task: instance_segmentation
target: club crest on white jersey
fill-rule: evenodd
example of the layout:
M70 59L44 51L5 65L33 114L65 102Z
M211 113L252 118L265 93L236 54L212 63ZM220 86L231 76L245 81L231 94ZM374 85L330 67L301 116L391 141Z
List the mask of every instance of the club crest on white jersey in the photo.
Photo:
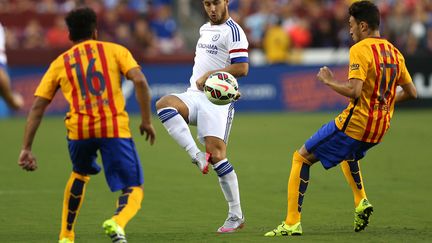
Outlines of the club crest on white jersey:
M245 34L242 28L230 18L225 23L218 25L212 25L209 23L204 24L200 29L200 37L197 43L196 48L193 71L190 81L191 85L190 88L196 90L196 80L209 71L224 68L234 63L241 63L248 62L248 42Z

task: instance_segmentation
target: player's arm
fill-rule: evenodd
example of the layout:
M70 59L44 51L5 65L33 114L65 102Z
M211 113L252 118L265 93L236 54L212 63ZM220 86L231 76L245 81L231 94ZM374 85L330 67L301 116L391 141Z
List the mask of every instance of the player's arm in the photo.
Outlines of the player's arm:
M334 79L334 75L328 67L325 66L321 68L317 75L318 80L325 84L331 88L338 93L342 95L347 97L356 99L356 98L360 97L363 84L363 81L359 79L349 79L348 82L340 82Z
M417 97L417 92L415 87L413 83L412 82L399 86L403 89L399 91L396 94L395 102L399 102L411 99L416 99Z
M18 162L19 166L28 171L33 171L37 169L36 159L33 155L31 150L35 135L43 117L45 111L47 107L50 103L50 100L42 97L36 96L28 116L25 128L23 143Z
M204 84L208 77L213 73L217 71L222 71L227 72L231 74L236 78L245 76L248 74L249 68L249 64L246 62L242 63L235 63L228 66L222 69L208 71L200 78L196 81L197 87L199 90L203 90Z
M10 83L10 79L7 73L2 69L0 69L0 96L2 96L7 104L8 104L8 106L15 110L20 109L23 105L24 103L22 97L18 93L14 93L11 88Z
M233 76L237 78L242 77L247 75L249 70L249 64L246 62L242 63L236 63L232 64L221 70L219 71L224 71L229 73L233 75Z
M155 130L152 125L151 116L151 110L150 105L151 101L151 97L147 80L145 76L142 72L139 67L135 67L137 68L133 68L126 73L126 77L134 83L135 89L136 98L140 108L141 118L140 132L142 136L146 132L146 140L149 140L151 145L155 142Z

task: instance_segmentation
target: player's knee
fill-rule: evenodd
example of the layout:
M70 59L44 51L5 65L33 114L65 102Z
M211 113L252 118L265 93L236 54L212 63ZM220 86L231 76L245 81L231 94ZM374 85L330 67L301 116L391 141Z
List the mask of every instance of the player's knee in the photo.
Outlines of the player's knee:
M157 110L165 108L168 106L167 98L165 96L156 101L156 108Z
M207 151L211 154L211 155L210 159L212 163L216 163L222 160L226 159L226 152L220 149L211 149Z
M304 144L298 151L294 152L293 157L295 157L297 156L301 158L301 160L305 161L305 163L311 165L317 161L317 159L313 153L309 153L306 148Z

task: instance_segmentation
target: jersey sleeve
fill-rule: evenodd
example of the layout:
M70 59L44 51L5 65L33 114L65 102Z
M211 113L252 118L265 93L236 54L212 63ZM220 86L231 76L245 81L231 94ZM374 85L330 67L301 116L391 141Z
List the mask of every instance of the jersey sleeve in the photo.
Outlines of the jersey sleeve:
M117 46L117 57L120 69L120 70L124 76L127 72L132 69L138 67L140 67L137 62L132 55L128 49L122 46L118 45Z
M399 80L397 82L398 85L402 85L413 82L412 81L412 79L410 73L409 73L404 60L403 60L400 65L401 73Z
M365 54L369 51L365 48L361 48L363 47L360 45L355 45L351 47L349 55L349 66L348 79L358 79L364 81L366 80L368 67L369 65L369 58Z
M60 60L56 59L55 61L50 64L50 66L47 71L42 78L34 94L36 96L48 99L48 100L52 100L53 99L56 92L59 87L60 81L59 77L59 73L61 70L61 66L62 64Z
M228 45L229 56L231 63L231 64L240 63L247 63L249 62L248 55L248 48L249 44L247 40L246 36L242 28L240 28L237 24L232 21L228 21L227 24L230 27L227 39Z

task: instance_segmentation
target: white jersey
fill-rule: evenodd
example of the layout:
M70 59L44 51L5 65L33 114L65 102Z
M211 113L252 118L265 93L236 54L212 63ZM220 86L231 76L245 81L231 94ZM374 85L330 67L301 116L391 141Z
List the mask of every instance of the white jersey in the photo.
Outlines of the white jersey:
M248 42L245 34L242 28L230 18L225 23L218 25L211 25L209 22L203 25L200 29L200 36L196 48L193 71L190 81L190 89L197 90L196 81L207 72L213 70L222 69L232 64L248 62Z
M0 64L5 65L6 65L7 61L5 50L5 42L6 40L5 31L3 27L0 22Z

